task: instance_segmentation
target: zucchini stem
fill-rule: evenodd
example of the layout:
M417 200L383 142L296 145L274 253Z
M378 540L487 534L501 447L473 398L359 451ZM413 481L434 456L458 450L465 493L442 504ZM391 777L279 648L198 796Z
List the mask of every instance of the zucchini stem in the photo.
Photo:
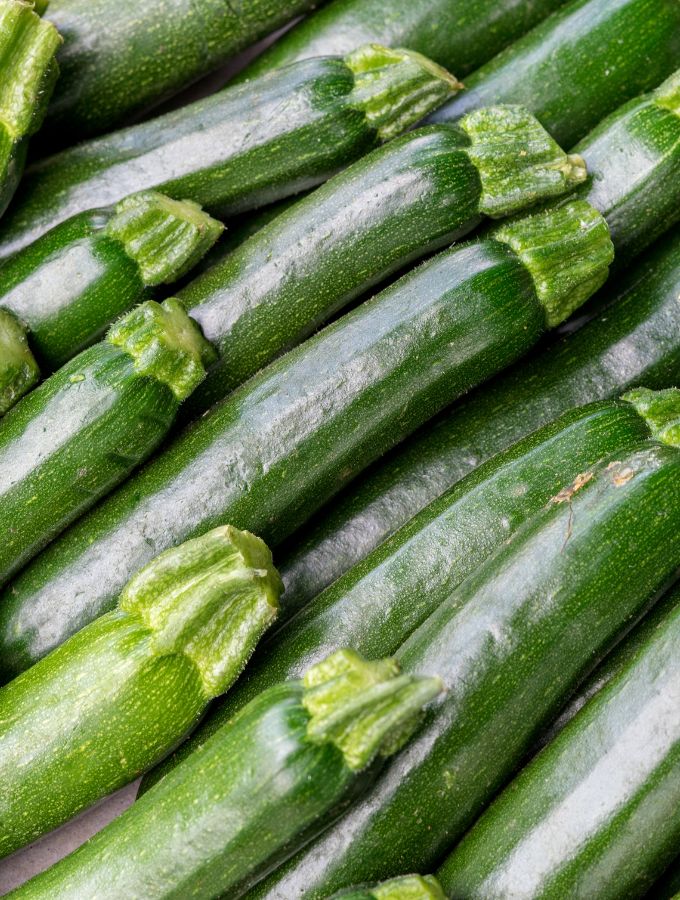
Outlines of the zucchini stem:
M621 399L631 404L639 415L643 418L648 426L653 439L673 447L680 448L680 389L676 388L655 391L645 388L638 388L625 393Z
M29 346L26 333L19 321L8 311L0 308L0 415L4 415L15 403L37 383L40 377L39 368Z

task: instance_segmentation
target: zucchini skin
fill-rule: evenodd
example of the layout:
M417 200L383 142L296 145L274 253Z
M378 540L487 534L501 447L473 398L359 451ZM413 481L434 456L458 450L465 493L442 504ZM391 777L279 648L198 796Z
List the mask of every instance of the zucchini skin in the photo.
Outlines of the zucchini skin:
M602 462L579 490L570 489L566 502L550 504L458 588L402 646L397 655L405 669L427 672L435 667L449 690L441 704L432 711L422 732L400 759L389 766L363 801L317 841L264 882L253 898L322 897L358 880L377 880L399 871L427 870L472 822L513 773L541 729L617 637L644 611L651 599L675 577L680 556L680 452L649 441L637 449Z
M334 0L287 33L245 69L239 78L249 78L301 59L324 55L343 54L364 43L375 41L391 46L404 46L427 55L436 62L460 75L466 75L484 63L531 28L551 12L563 4L564 0L483 0L472 6L462 0L414 0L408 4L401 0Z
M259 534L271 546L290 533L356 473L465 390L524 353L545 329L545 317L529 273L508 245L490 239L458 246L434 258L267 368L177 438L160 456L60 539L4 593L0 604L1 662L5 675L20 672L94 617L110 609L125 580L156 552L226 521Z
M676 600L646 633L643 641L631 651L628 661L547 747L536 756L491 806L444 863L438 873L448 896L471 898L602 898L643 897L674 856L680 839L680 719L680 668L676 657L680 633L680 607Z
M680 9L674 0L575 0L553 14L466 79L466 91L430 116L429 121L454 121L472 109L495 103L520 103L530 109L559 143L569 147L580 139L608 113L637 94L655 87L676 68L680 57Z
M188 0L166 0L141 6L133 0L121 0L114 8L105 0L51 0L45 17L54 23L66 41L58 56L61 73L44 126L49 138L68 136L69 142L117 127L134 114L149 108L218 67L237 52L317 5L316 0L279 0L274 4L261 0L241 4L236 8L216 0L201 3L198 8Z
M286 588L286 599L294 597L296 605L307 602L371 552L379 544L478 465L570 409L589 402L614 397L640 384L657 389L676 383L680 369L680 309L676 300L680 293L680 228L676 228L647 252L640 262L601 292L600 314L576 333L560 339L537 354L519 363L487 386L480 387L362 475L343 495L312 519L306 529L281 545L277 560Z

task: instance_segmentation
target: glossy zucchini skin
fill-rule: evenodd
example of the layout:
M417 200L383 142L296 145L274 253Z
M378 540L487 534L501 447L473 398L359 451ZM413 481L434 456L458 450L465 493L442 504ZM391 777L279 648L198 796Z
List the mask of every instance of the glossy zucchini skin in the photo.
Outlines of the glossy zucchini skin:
M316 842L265 881L254 898L323 897L358 880L376 880L396 871L426 870L456 841L513 773L539 732L583 677L676 574L680 555L680 453L673 448L649 441L624 454L615 454L577 482L532 520L458 588L402 646L397 655L404 668L427 672L436 667L448 690L416 740L400 759L391 764L361 803Z
M334 0L287 33L246 68L240 77L248 78L292 62L321 55L340 55L365 42L375 41L392 46L403 46L424 53L438 63L460 75L465 75L477 68L526 32L551 12L563 4L564 0L484 0L473 5L460 0L415 0L409 3L399 0Z
M16 674L112 605L125 580L156 552L226 521L257 533L273 547L360 470L469 387L524 353L545 329L545 318L528 271L508 246L492 239L465 244L437 256L290 353L276 361L177 438L152 463L51 546L5 591L0 604L1 662L5 675Z
M585 136L604 116L637 94L652 89L676 69L680 55L680 9L674 0L573 0L570 4L557 11L466 79L466 91L432 115L429 121L454 121L472 109L495 103L521 103L531 110L558 142L569 147Z
M46 15L64 37L65 43L58 56L61 73L45 124L47 134L63 143L65 133L70 142L120 126L134 114L151 107L219 66L237 52L317 5L316 0L278 0L274 3L258 0L234 7L216 0L208 0L197 7L188 0L167 0L141 5L133 0L119 0L114 7L105 0L51 0Z
M680 310L676 299L680 293L680 228L676 228L646 253L640 263L601 291L600 315L571 336L564 337L471 394L370 469L296 535L280 547L277 559L288 595L301 604L309 600L369 554L379 544L478 465L573 407L618 395L640 384L657 389L677 383L680 368Z
M66 219L84 210L110 205L135 192L156 187L174 199L192 199L222 219L313 187L381 143L379 131L365 107L375 96L353 94L361 78L345 60L331 56L304 61L240 86L228 87L214 95L151 120L87 142L40 161L29 168L10 212L3 218L0 228L0 257L11 255ZM385 105L380 110L390 109L390 95L400 111L409 85L383 85L379 78L374 85ZM444 95L454 89L437 75L432 81L445 86ZM422 116L425 108L417 98L415 120ZM389 65L384 68L389 81L392 71Z
M484 814L437 872L448 897L483 898L602 898L643 897L676 854L680 834L680 667L676 656L680 632L680 608L675 593L675 603L665 610L619 671L544 750L535 757Z

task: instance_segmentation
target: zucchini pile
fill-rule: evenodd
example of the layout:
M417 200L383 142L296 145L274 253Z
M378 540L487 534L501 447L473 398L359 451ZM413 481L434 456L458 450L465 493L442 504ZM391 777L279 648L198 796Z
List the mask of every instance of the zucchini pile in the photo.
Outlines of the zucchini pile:
M675 0L335 0L104 2L100 0L0 0L0 893L23 900L237 900L619 900L680 897L680 282L680 4ZM107 825L87 833L76 816L102 802ZM110 795L127 785L128 800L114 810ZM68 822L76 841L51 833Z

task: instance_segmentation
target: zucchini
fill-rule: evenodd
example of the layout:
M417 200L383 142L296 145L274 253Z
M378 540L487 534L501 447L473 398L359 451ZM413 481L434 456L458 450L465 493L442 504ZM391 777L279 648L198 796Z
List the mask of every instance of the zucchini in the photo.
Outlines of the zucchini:
M448 690L415 743L384 774L363 800L318 841L267 880L253 897L322 897L356 881L380 879L393 872L427 869L460 837L516 769L547 721L554 716L576 685L658 593L675 577L680 561L680 449L652 440L603 460L566 487L455 591L401 647L397 655L406 670L439 671ZM677 392L666 396L668 421L678 420L680 401ZM669 437L677 438L677 425Z
M46 130L50 138L74 140L118 127L136 113L146 110L217 68L236 53L317 5L316 0L254 0L234 6L217 0L204 0L197 5L188 0L165 0L141 4L133 0L119 0L113 5L107 0L52 0L45 16L55 24L66 40L58 56L61 74L47 117Z
M177 202L155 192L144 192L125 199L115 207L82 213L63 223L4 263L0 288L0 307L12 313L29 334L30 347L46 371L55 370L99 338L112 321L138 303L151 297L153 286L171 283L187 272L218 238L223 226L203 212L191 201ZM6 356L0 362L0 381L5 379ZM19 331L16 340L25 347L27 337ZM18 346L12 355L19 355Z
M59 73L56 54L63 39L54 26L40 18L30 0L0 0L0 216L4 213L20 181L24 167L29 139L42 125L49 100Z
M297 597L285 598L281 618L286 623L273 633L249 668L248 677L238 684L226 700L213 706L210 714L188 741L143 781L144 790L190 753L256 694L277 681L298 676L309 665L321 659L336 645L350 646L367 656L394 654L402 643L477 567L554 496L563 485L615 450L625 451L651 435L647 420L629 402L617 400L597 403L571 411L483 465L426 508L306 606L297 608Z
M33 388L40 378L40 370L29 346L25 330L19 321L8 311L0 308L0 416L5 414L21 397Z
M0 225L0 257L9 256L76 213L117 203L127 195L154 188L175 199L190 198L221 218L255 208L318 184L371 149L406 130L460 87L452 76L418 54L371 45L357 49L345 58L327 57L301 62L241 86L231 87L172 112L112 134L89 141L37 162L29 168L16 201Z
M608 113L637 94L651 89L677 68L680 51L680 4L671 0L572 0L466 79L466 92L430 116L430 121L455 121L470 110L496 103L519 103L531 110L557 141L568 147L580 139Z
M483 898L598 898L605 899L642 897L675 856L680 838L680 668L677 662L677 648L680 637L680 608L676 591L674 601L630 653L625 664L541 753L537 755L491 806L444 863L438 873L448 897Z
M81 353L20 401L4 418L0 427L0 503L3 537L0 549L0 584L12 575L70 523L116 486L159 445L171 426L180 403L205 375L204 363L213 359L212 349L176 299L159 304L152 300L142 304L112 326L105 340Z
M673 900L680 896L680 859L676 856L674 860L664 873L662 877L656 882L650 895L656 900Z
M219 360L191 400L185 412L196 417L225 396L286 349L296 345L349 302L401 268L465 235L486 215L501 217L517 212L539 200L560 195L587 177L580 157L565 155L530 114L517 107L497 107L476 112L462 120L459 127L435 126L406 135L364 157L272 221L219 264L186 286L177 295L219 353Z
M347 889L334 894L332 900L445 900L445 896L436 878L432 876L407 875L371 886L359 886Z
M363 43L376 41L391 46L403 46L424 53L444 67L465 75L477 68L526 32L551 12L563 4L565 0L483 0L472 5L462 0L378 0L334 0L321 10L308 17L289 31L246 68L239 78L249 78L305 58L327 55L342 55Z
M234 722L223 729L195 756L69 857L20 888L14 896L28 898L115 896L148 900L181 896L239 898L270 870L321 831L372 782L383 759L400 749L420 724L422 707L433 699L442 687L438 678L401 675L392 659L368 663L350 651L339 651L307 671L304 680L284 683L257 697Z
M258 640L276 616L280 582L266 545L254 535L225 526L162 554L130 580L113 611L93 622L30 670L0 690L0 854L4 856L51 830L103 797L137 777L167 753L198 721L209 700L227 690L239 675Z
M612 251L604 219L582 200L502 224L491 236L455 247L438 255L262 371L170 444L158 458L51 546L4 591L0 605L0 665L6 675L19 672L94 617L110 609L124 582L157 552L227 521L256 532L272 546L292 531L357 472L470 387L525 353L544 331L605 280Z

